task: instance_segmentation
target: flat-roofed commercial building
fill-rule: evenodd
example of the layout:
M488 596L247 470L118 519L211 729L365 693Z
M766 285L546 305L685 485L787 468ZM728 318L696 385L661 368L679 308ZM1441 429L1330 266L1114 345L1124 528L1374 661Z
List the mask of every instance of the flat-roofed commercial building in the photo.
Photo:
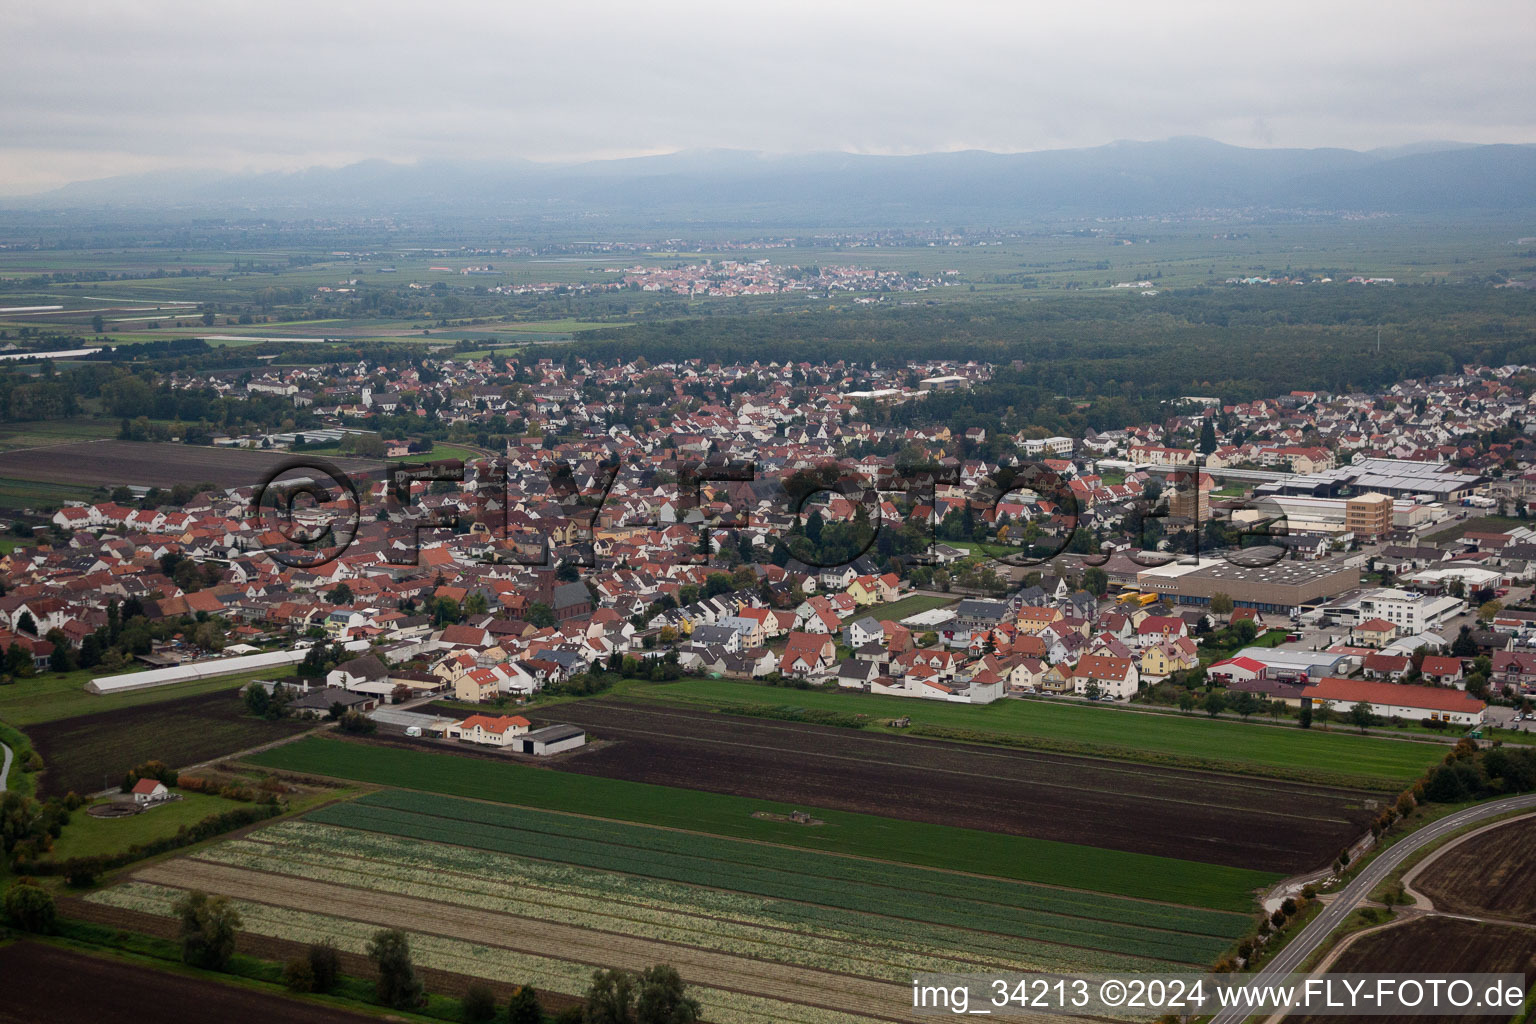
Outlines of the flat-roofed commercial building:
M1223 559L1202 559L1197 563L1176 563L1145 570L1138 574L1137 589L1143 594L1158 594L1178 605L1208 606L1213 595L1223 593L1231 597L1236 606L1289 615L1314 607L1360 586L1360 569L1339 559L1308 561L1281 560L1266 566L1240 566Z
M1259 495L1283 494L1337 497L1347 492L1356 495L1377 492L1393 497L1427 496L1433 500L1455 502L1482 489L1487 482L1483 476L1458 472L1443 464L1405 460L1369 458L1356 463L1260 485L1255 492Z
M1440 506L1425 506L1408 499L1387 499L1384 506L1373 496L1368 510L1363 506L1352 515L1351 506L1358 500L1293 494L1259 494L1250 503L1251 507L1232 511L1231 518L1236 523L1281 516L1289 533L1353 534L1361 540L1377 539L1397 527L1411 527L1443 517ZM1357 532L1357 527L1377 531L1363 535Z

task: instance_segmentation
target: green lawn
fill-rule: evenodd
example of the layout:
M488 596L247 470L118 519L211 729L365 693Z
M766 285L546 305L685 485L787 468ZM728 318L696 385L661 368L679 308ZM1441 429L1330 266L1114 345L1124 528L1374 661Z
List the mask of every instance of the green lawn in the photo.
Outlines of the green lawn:
M46 673L38 677L17 679L12 685L0 686L0 720L20 727L97 712L163 701L221 689L232 689L252 679L272 676L271 668L262 670L99 696L83 689L92 677L108 674L98 669L84 669L62 674Z
M503 762L329 738L309 737L248 758L255 765L496 802L906 863L1218 909L1241 911L1252 909L1252 892L1275 879L1268 873L1038 839L715 794L621 780L571 774L509 761ZM828 825L813 830L787 821L752 817L758 810L785 815L795 809L809 811Z
M862 694L783 690L730 680L689 680L629 688L625 697L710 706L729 711L731 704L783 704L855 714L862 712L877 721L910 715L913 731L941 737L951 730L949 737L1129 760L1386 790L1402 788L1444 757L1446 746L1332 732L1176 715L1141 713L1131 710L1046 700L1001 700L990 705L976 706Z
M52 856L56 861L76 857L124 852L134 845L175 834L181 826L189 826L217 814L249 805L217 796L185 792L180 799L126 818L96 818L87 814L84 808L72 813L70 821L54 844Z
M944 607L959 602L959 597L944 597L922 594L913 594L894 602L875 604L864 611L878 620L899 621L903 618L931 609Z

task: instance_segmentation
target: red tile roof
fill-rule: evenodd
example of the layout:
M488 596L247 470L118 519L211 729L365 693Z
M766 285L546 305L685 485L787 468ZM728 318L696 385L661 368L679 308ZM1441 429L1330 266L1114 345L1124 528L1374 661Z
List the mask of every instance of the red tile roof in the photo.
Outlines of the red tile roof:
M1372 681L1327 677L1303 691L1302 695L1315 701L1327 700L1350 705L1363 701L1374 704L1399 706L1434 711L1479 714L1487 707L1485 703L1460 690Z

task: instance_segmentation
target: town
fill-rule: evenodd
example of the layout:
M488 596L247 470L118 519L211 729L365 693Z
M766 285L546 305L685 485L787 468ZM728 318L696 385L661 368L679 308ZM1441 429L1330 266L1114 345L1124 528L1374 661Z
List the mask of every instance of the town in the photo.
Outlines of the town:
M92 668L101 693L197 677L216 656L225 670L300 663L317 643L348 654L326 673L289 681L295 708L412 703L450 692L455 700L504 707L594 670L753 679L984 705L1009 695L1199 702L1216 713L1357 711L1360 724L1482 725L1520 728L1536 683L1536 606L1521 607L1536 574L1536 527L1457 528L1486 509L1522 519L1536 482L1536 449L1525 435L1527 366L1479 367L1370 394L1295 393L1233 406L1187 398L1163 421L1069 437L998 436L921 421L924 398L987 379L991 366L937 362L917 366L633 364L443 358L401 371L361 364L228 379L171 374L172 388L283 398L319 426L286 433L209 438L214 445L302 450L314 442L367 438L369 418L405 406L459 425L543 426L440 479L409 479L405 493L381 471L309 511L352 519L347 545L324 560L289 560L290 536L251 511L256 485L180 495L128 486L111 501L61 507L49 536L6 557L0 613L15 672ZM396 713L386 723L503 744L444 719ZM933 468L927 495L891 475L905 461ZM818 543L837 533L858 556L823 566ZM857 493L815 477L829 466L865 481ZM916 427L878 423L891 406L916 407ZM146 622L130 645L112 619ZM383 442L388 454L409 457L404 439ZM196 628L157 631L154 624L195 620Z

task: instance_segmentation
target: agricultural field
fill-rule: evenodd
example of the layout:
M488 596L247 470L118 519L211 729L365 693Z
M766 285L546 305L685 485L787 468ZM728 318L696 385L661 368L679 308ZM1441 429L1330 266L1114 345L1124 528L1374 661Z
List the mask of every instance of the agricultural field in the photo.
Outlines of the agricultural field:
M313 727L312 723L294 720L268 721L247 715L237 695L226 689L133 707L110 710L30 726L25 730L46 766L38 787L43 796L95 792L117 784L129 768L152 759L177 767L195 764L297 734Z
M712 1021L908 1019L902 987L914 971L1061 970L1172 970L1210 963L1249 926L1248 916L844 857L388 789L205 848L194 855L138 869L129 882L88 897L85 905L164 917L179 890L195 887L239 901L247 931L280 939L328 936L351 952L373 927L397 925L414 932L413 946L426 966L454 972L526 979L543 990L579 994L593 966L639 967L669 961L699 988L707 1019Z
M1201 770L1254 775L1323 785L1396 792L1445 756L1445 744L1354 735L1346 732L1205 719L1201 717L1044 700L1003 700L981 707L893 697L819 691L790 691L730 680L688 680L629 689L626 697L729 712L756 707L795 707L868 717L874 730L897 717L911 717L911 734Z
M60 420L6 423L0 426L0 450L9 451L18 449L61 445L75 442L116 437L119 425L108 419L76 418Z
M58 482L42 482L0 475L0 509L9 511L26 509L41 510L56 509L68 502L83 502L97 499L101 496L95 487ZM34 449L34 453L42 454Z
M982 874L1045 885L1082 887L1086 878L1099 892L1247 913L1255 891L1276 881L1277 873L1149 854L1096 848L1079 844L794 804L574 774L497 758L472 757L332 738L309 737L247 757L246 762L262 767L394 787L406 779L433 793L689 831L695 833ZM826 825L809 828L788 819L793 810L806 810Z
M0 721L26 729L40 723L108 711L166 702L218 690L230 690L252 679L272 675L270 670L259 670L108 694L95 694L83 689L92 677L102 674L99 669L80 669L65 673L49 673L42 676L16 679L14 683L0 687Z
M27 978L26 985L8 985L0 1014L2 1024L47 1021L63 1024L125 1024L142 1019L142 1008L153 1006L157 1024L205 1024L212 1020L237 1024L360 1024L377 1019L311 1003L302 1003L273 994L180 973L154 971L141 964L123 959L92 956L50 944L22 942L0 947L0 974L10 979Z
M1527 924L1536 919L1536 817L1527 817L1490 829L1450 846L1424 867L1411 886L1430 899L1441 912L1507 920Z
M254 486L264 482L265 475L291 456L287 453L211 448L176 444L105 440L96 440L4 452L0 452L0 484L11 479L77 487L132 485L166 487L207 482L226 487ZM335 463L347 472L377 470L380 464L367 460L338 459Z
M1463 972L1496 973L1524 973L1528 983L1536 974L1536 931L1528 927L1510 927L1429 915L1359 937L1328 969L1337 973L1389 973L1409 976ZM1410 1018L1417 1024L1452 1024L1456 1022L1482 1020L1507 1020L1506 1016L1421 1015ZM1363 1018L1343 1015L1286 1017L1300 1024L1350 1024Z
M999 749L871 733L855 729L727 715L706 711L605 700L569 703L532 715L538 724L571 723L609 742L558 762L559 770L747 797L784 800L840 810L1294 874L1322 865L1370 823L1369 794L1255 779L1011 749Z

